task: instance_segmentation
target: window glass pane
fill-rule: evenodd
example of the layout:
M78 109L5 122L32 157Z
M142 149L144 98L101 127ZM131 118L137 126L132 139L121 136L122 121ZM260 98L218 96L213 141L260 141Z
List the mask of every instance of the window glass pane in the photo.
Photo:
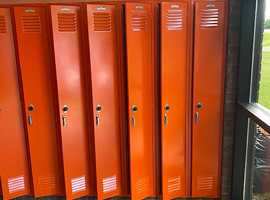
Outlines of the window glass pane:
M260 84L259 97L258 102L268 109L270 109L270 0L266 0L265 20L264 27L264 31L263 36L264 34L263 41L262 56L261 69L261 77Z
M253 169L251 177L252 178L253 186L251 191L253 191L252 198L254 200L263 200L270 199L270 134L265 131L261 127L257 126L255 131L255 135L253 159Z

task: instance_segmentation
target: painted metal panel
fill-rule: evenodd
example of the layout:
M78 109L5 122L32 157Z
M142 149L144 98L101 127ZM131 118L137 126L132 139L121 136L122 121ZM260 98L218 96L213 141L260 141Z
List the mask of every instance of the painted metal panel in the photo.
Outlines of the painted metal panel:
M187 104L188 84L189 80L188 75L188 32L188 12L188 4L179 2L168 3L164 1L161 5L161 96L162 132L161 136L162 150L162 177L163 199L172 199L186 196L186 150L187 116L188 108Z
M225 6L224 2L196 2L195 7L195 21L194 56L193 111L193 125L192 148L192 197L220 197L221 160L221 156L223 117L223 100L224 62L224 58L225 54L224 50L225 28Z
M0 188L0 196L3 192L4 199L10 199L25 195L29 195L31 191L29 176L28 160L23 121L19 87L14 44L13 31L11 19L11 13L9 8L0 8L0 42L1 46L0 51L0 120L1 133L0 136L0 157L1 161L0 168L2 191Z
M87 129L87 124L85 100L84 78L81 38L80 6L52 5L51 10L52 25L54 49L55 61L55 65L57 85L60 123L61 129L62 147L64 171L64 175L67 199L73 199L93 194L94 193L93 189L90 185L90 159L94 159L89 156L90 152L88 143L89 137Z
M116 10L115 5L101 5L89 4L87 7L88 29L90 56L92 89L93 111L93 117L95 121L94 129L95 135L96 170L97 176L98 199L106 199L112 197L121 195L121 163L120 140L121 134L119 125L119 108L118 83L118 62L116 30Z
M57 147L57 135L55 123L55 115L53 97L53 90L51 72L48 41L48 29L46 15L46 9L43 7L14 7L17 36L18 48L20 67L22 78L26 114L29 145L33 178L34 194L37 197L52 195L59 195L62 193L60 177L59 153Z
M143 3L126 3L126 38L127 62L128 96L129 129L130 149L130 162L131 184L131 195L133 200L142 199L153 196L154 192L154 186L153 182L154 176L154 156L153 147L154 143L153 132L153 85L152 36L152 8L151 4Z

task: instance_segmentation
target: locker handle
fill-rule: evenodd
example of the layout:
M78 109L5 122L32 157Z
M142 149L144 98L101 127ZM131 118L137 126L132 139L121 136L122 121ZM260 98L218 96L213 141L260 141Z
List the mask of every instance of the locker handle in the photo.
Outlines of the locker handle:
M131 126L134 127L135 125L135 118L133 114L131 117Z
M66 123L67 125L66 120L66 116L64 114L62 117L63 123L63 127L66 127Z
M164 125L166 126L168 123L168 118L167 114L164 114Z
M199 112L196 112L195 115L195 123L198 124L199 120Z
M99 126L100 124L100 122L99 115L96 115L96 126Z
M32 126L33 125L32 116L33 115L28 115L29 126L30 124Z

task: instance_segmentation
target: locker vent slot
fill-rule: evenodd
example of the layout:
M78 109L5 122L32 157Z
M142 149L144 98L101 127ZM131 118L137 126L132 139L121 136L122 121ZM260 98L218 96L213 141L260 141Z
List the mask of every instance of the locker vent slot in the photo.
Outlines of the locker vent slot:
M111 31L111 13L107 12L94 12L93 15L94 22L93 25L94 31Z
M38 182L40 191L44 191L51 190L55 189L56 185L56 180L54 176L42 176L38 178Z
M38 15L22 15L22 22L23 28L23 32L28 33L32 33L41 32L40 16Z
M7 31L7 27L6 20L5 16L0 16L0 33L6 33Z
M113 191L117 189L117 180L116 176L111 177L107 178L106 178L102 180L103 186L103 193L105 193Z
M145 178L141 178L136 181L136 194L144 193L145 192L149 190L149 177L143 177Z
M198 190L212 190L213 188L214 182L214 178L212 177L198 177L197 182L198 186Z
M206 10L202 10L201 13L201 27L204 28L213 28L218 27L219 15L219 9L208 9Z
M143 31L147 30L148 26L147 16L147 12L145 11L139 11L135 10L137 11L132 11L131 27L133 31Z
M76 20L76 14L74 13L58 13L58 31L61 32L75 32L77 27Z
M8 181L8 189L10 194L17 192L22 191L25 189L25 185L24 176L19 176L21 177L9 178Z
M83 177L80 177L72 179L71 180L72 193L76 193L81 191L86 190L86 181L85 176L81 176Z
M168 180L168 191L169 193L181 190L181 177L174 177L176 178L172 178Z
M181 10L168 10L167 15L167 29L170 30L180 30L182 29L183 21L183 11Z

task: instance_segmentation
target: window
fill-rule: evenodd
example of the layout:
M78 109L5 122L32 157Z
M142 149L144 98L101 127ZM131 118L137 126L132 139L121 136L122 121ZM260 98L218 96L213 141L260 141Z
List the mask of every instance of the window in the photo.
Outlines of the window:
M231 199L257 200L270 199L270 137L268 133L270 133L270 0L243 0L242 5L241 30L239 60L238 72L237 105L235 128L234 147L234 155L232 189L232 195Z
M270 110L270 0L266 0L265 9L265 14L264 29L263 34L261 62L261 66L259 94L258 102L268 109Z
M252 198L253 200L270 199L270 186L269 188L270 182L270 134L259 126L257 125L256 125L254 137L253 159L252 170L251 174L252 184L251 183Z

